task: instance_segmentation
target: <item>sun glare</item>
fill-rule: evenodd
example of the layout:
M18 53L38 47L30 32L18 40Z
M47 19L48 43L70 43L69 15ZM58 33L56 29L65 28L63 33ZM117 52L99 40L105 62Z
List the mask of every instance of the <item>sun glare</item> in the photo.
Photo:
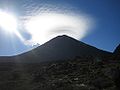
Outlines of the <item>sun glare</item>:
M15 15L12 14L4 11L0 10L0 28L2 28L5 32L10 33L7 35L11 34L9 35L14 35L15 34L20 40L24 42L24 38L22 36L18 31L19 26L18 28L17 16L16 18Z
M6 12L0 10L0 27L8 32L14 32L17 28L17 21L15 16Z

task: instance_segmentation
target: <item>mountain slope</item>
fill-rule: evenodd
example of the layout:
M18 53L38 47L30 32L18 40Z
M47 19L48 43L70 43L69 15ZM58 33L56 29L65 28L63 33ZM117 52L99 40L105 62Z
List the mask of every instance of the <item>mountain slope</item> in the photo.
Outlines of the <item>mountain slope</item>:
M92 46L91 46L79 41L65 35L61 36L56 37L42 45L28 52L24 53L23 54L12 57L9 58L14 58L21 62L40 62L47 61L58 60L71 59L77 57L77 56L85 58L86 57L102 58L107 56L111 54L111 53L100 50Z

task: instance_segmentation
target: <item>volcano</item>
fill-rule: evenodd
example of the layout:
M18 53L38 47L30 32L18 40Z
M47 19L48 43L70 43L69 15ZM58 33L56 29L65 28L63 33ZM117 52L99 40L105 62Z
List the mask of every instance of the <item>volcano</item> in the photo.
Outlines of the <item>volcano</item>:
M103 89L107 90L111 90L111 88L113 88L112 90L120 90L115 88L119 88L120 76L120 62L118 56L119 58L119 45L113 53L108 52L98 49L97 48L84 43L65 35L62 36L60 36L56 37L42 45L29 51L19 55L7 57L6 56L2 57L0 57L0 89L3 90L25 90L23 89L30 90L103 90ZM100 60L102 61L97 61Z
M64 35L60 36L58 36L54 38L42 45L32 50L19 55L7 57L0 57L0 62L5 62L9 61L10 62L15 60L19 62L29 62L27 63L42 62L46 61L61 60L72 59L76 57L80 57L82 58L89 57L98 58L100 59L104 57L107 57L113 53L108 52L98 49L97 48L84 43L68 36Z

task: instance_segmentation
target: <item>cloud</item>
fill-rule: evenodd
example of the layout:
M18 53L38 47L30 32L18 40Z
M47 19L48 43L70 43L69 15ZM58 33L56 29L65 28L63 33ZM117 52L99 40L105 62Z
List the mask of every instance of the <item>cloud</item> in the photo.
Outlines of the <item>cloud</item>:
M93 25L93 20L86 15L78 14L80 15L72 14L68 14L52 13L54 12L50 13L50 12L48 13L44 13L40 15L33 16L27 21L25 25L26 29L32 36L31 40L26 41L29 42L34 42L34 44L37 43L42 44L55 37L61 35L67 35L74 38L78 40L80 40L87 35L90 31L90 29Z

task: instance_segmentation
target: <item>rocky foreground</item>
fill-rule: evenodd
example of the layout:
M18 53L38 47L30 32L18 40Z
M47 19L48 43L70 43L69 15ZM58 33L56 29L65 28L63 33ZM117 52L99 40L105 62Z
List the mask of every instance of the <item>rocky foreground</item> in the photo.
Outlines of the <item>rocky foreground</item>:
M91 59L86 58L86 59L77 58L73 60L71 60L50 62L44 63L37 63L27 64L9 63L0 63L0 90L118 90L116 89L120 90L117 84L118 83L120 82L119 75L120 61L112 61L114 60L108 61L103 61ZM117 80L119 82L116 82L116 78Z

